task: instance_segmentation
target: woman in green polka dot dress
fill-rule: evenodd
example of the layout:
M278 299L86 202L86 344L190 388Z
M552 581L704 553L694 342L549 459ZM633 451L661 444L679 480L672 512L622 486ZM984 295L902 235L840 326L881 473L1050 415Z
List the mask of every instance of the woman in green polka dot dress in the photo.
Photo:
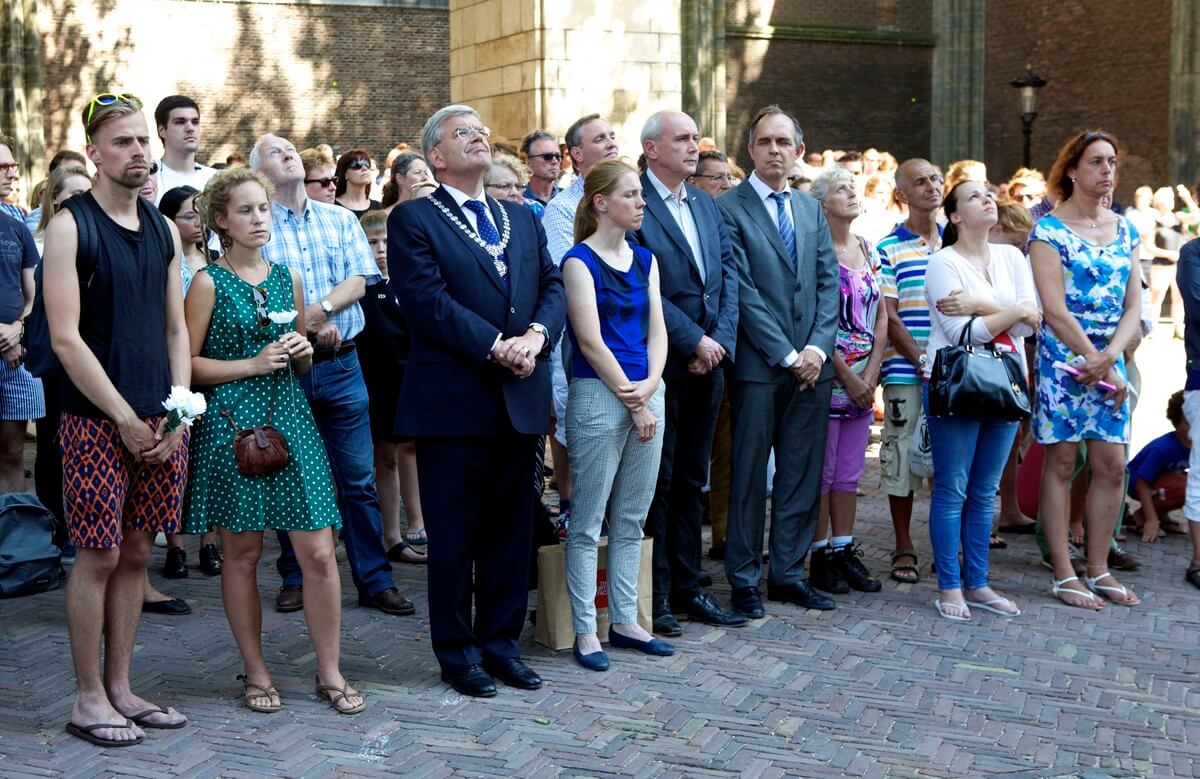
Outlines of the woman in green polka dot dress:
M226 614L244 660L244 703L255 711L274 712L282 705L271 682L261 650L261 603L256 576L265 530L286 530L295 547L305 582L304 610L318 663L317 692L341 714L361 712L364 702L339 671L341 600L340 582L330 529L342 526L332 489L329 462L308 404L295 375L311 368L312 347L305 336L300 278L282 266L265 262L260 249L269 240L271 184L260 174L241 168L222 171L210 181L196 203L206 225L220 236L224 250L220 258L195 274L185 305L192 352L192 383L207 388L208 411L196 424L192 437L190 479L185 500L185 533L220 532L225 554L222 593ZM233 448L234 428L221 411L229 411L239 430L265 424L275 396L271 422L286 438L291 456L285 468L263 476L245 476L238 471ZM290 324L272 321L270 313L300 311Z

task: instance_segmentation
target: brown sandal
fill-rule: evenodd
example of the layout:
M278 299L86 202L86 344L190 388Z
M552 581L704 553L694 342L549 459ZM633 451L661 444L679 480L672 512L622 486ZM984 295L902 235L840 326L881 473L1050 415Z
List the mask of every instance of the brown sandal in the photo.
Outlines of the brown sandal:
M325 699L329 701L332 708L340 714L351 715L359 713L365 709L365 699L358 706L348 709L343 709L337 705L340 700L347 699L352 695L347 692L351 687L350 682L347 680L342 688L334 686L320 684L319 675L316 679L316 693L319 699ZM363 697L360 692L354 692L354 696Z
M276 713L282 708L282 701L277 705L269 705L265 706L250 702L254 699L264 697L268 698L280 696L273 686L265 687L249 682L245 674L238 674L237 679L243 683L243 696L245 706L251 710L262 713ZM251 691L257 691L253 695Z
M892 569L890 574L892 579L902 583L919 583L919 560L914 549L910 548L895 550L891 556ZM912 560L912 564L898 564L898 560L906 557Z

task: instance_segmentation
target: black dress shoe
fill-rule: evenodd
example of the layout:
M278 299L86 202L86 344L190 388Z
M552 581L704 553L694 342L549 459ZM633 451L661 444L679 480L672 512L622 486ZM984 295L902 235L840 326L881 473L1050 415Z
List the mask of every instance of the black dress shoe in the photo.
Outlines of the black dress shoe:
M713 579L711 575L707 573L700 573L697 580L699 586L706 589L712 586L713 582Z
M796 582L784 585L774 585L768 584L768 598L772 600L795 604L809 609L824 610L832 610L837 607L833 599L818 592L805 579Z
M494 697L497 693L495 682L479 665L472 665L465 668L456 670L442 669L441 678L460 694L472 697Z
M191 613L192 609L184 600L177 598L160 601L147 601L143 603L143 613L159 614L177 616L186 615Z
M508 686L526 690L536 690L542 686L542 680L538 674L517 657L498 660L484 660L483 665L485 671Z
M221 553L214 544L206 544L201 547L199 553L200 563L200 567L203 573L207 576L213 577L222 575L223 563Z
M863 592L880 592L882 585L878 579L873 578L861 559L863 554L858 545L844 546L834 551L834 561L845 583L852 589Z
M681 636L683 632L682 628L672 612L669 602L666 598L656 598L653 611L653 632L662 635L673 637Z
M187 578L188 574L188 570L186 566L186 551L181 547L171 547L167 549L162 575L166 578L171 579L178 579Z
M757 587L740 587L733 589L731 596L731 604L733 611L751 619L760 619L766 616L761 595Z
M359 595L358 604L365 607L374 608L386 614L400 616L412 615L415 611L415 606L409 599L401 595L396 587L390 587L370 596Z
M723 546L719 547L715 545L709 548L708 555L709 559L714 560L725 560L725 549Z
M691 619L711 625L730 627L742 627L748 623L747 616L734 612L728 612L720 608L711 596L703 592L688 600L675 603L674 612L686 614Z
M837 553L828 545L812 551L809 574L809 580L814 588L833 594L845 594L850 591L850 587L842 575L837 558Z

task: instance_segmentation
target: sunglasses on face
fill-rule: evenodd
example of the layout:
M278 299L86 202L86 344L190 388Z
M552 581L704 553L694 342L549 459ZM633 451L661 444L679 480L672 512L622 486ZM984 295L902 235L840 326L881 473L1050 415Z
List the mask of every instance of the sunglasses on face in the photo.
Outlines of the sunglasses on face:
M365 159L359 159L351 162L347 166L349 170L368 170L370 167L370 161Z
M305 184L315 183L319 184L323 189L332 186L336 186L338 181L337 177L322 177L324 178L310 179L304 179Z
M158 163L155 162L150 165L149 170L149 175L154 175L158 173L159 167Z
M563 156L562 153L554 152L552 153L548 153L532 155L532 158L539 158L546 162L561 161Z
M253 287L253 297L256 308L256 319L260 327L268 327L271 323L266 307L267 299L267 292L265 288L261 286Z

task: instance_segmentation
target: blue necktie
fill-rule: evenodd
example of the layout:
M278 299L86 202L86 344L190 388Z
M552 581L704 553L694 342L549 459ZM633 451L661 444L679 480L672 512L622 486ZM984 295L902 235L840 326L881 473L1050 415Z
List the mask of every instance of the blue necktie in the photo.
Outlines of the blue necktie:
M467 200L463 205L476 215L477 232L484 242L491 246L500 245L501 238L491 220L486 205L482 202L475 200ZM501 279L506 289L510 289L510 282L507 274L503 274ZM495 259L501 263L507 265L506 255L502 254Z
M797 255L794 230L788 211L790 193L789 191L771 193L770 197L776 201L778 228L779 233L789 257L793 270L797 269Z

